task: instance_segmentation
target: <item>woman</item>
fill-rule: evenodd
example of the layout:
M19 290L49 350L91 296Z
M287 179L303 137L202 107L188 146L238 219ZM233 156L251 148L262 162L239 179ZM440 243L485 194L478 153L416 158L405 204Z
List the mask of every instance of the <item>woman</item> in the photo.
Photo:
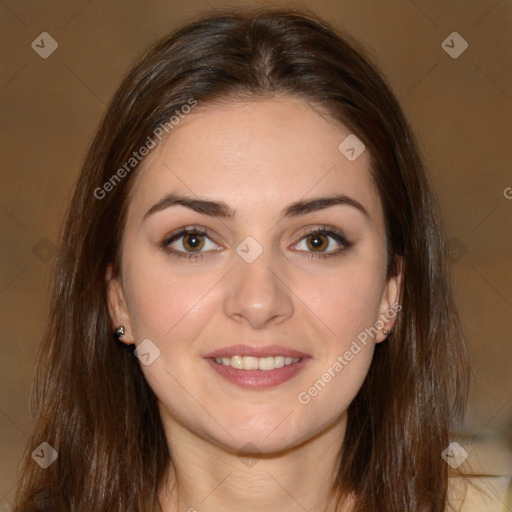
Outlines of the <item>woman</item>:
M114 97L92 143L79 178L61 238L48 326L41 346L33 397L37 422L26 453L15 511L188 511L274 510L443 512L448 506L450 468L441 455L449 445L452 422L462 416L467 393L468 371L467 355L446 268L446 245L437 206L404 115L388 87L353 41L310 13L263 11L227 12L193 21L157 44L127 75Z

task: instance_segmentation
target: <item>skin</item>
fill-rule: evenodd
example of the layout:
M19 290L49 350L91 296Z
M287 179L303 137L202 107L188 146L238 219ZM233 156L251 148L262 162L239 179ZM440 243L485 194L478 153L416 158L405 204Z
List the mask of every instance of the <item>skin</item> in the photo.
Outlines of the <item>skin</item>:
M350 132L328 120L301 99L282 97L269 100L198 106L148 155L132 191L122 243L122 276L106 275L112 326L125 326L124 342L139 344L148 338L160 349L160 356L142 370L157 397L173 463L159 497L163 511L260 511L333 510L327 498L336 468L336 456L345 434L346 412L367 375L375 344L387 339L382 330L306 405L299 403L297 394L310 388L365 329L375 324L397 302L401 275L386 279L386 246L382 205L369 173L370 159L366 151L352 163L337 148ZM302 351L312 358L302 372L283 384L264 390L242 389L224 380L202 359L208 352L234 344L281 345ZM149 209L170 191L226 203L237 212L234 218L211 217L177 205L142 218ZM200 260L169 255L160 244L170 233L188 226L208 228ZM341 230L352 245L335 256L324 258L307 256L323 254L302 235L306 228L326 226ZM359 201L369 216L350 205L338 205L292 218L280 218L281 211L292 202L341 193ZM252 263L245 262L235 249L249 235L263 248L263 253ZM344 247L326 234L319 236L325 254ZM183 236L170 245L177 251L192 251ZM384 329L392 330L394 319L385 322Z

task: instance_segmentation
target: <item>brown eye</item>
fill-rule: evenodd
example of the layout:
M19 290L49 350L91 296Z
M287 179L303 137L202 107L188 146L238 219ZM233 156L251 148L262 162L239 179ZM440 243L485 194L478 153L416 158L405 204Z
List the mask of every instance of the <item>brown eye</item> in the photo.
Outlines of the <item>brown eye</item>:
M214 251L220 251L222 247L214 243L208 234L206 229L190 226L192 227L185 228L173 233L164 239L161 244L163 249L168 253L175 256L197 259L204 257L208 253Z
M204 245L204 236L203 234L192 232L194 233L188 233L183 236L183 247L188 251L192 251L201 250Z
M307 242L308 248L311 248L313 250L317 250L323 253L328 246L329 242L326 236L321 234L312 234L307 237Z
M311 229L302 234L301 241L295 247L299 249L299 252L303 252L309 258L315 257L324 258L339 255L352 246L354 244L347 240L344 234L340 231L325 225L324 227Z

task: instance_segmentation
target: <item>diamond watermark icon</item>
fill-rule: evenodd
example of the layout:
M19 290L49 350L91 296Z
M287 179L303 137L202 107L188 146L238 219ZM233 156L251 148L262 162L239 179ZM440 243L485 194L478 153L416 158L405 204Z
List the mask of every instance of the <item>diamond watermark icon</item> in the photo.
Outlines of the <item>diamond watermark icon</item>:
M58 453L51 445L46 442L43 442L33 451L31 455L34 460L44 469L48 468L58 457Z
M54 244L46 237L42 237L32 248L32 252L38 259L44 263L46 263L51 260L56 251Z
M450 262L454 263L460 260L468 251L467 246L458 238L454 236L449 240L448 245L448 255Z
M257 463L259 459L256 455L261 453L257 446L252 443L248 442L239 450L237 454L240 458L242 463L248 467L251 468Z
M43 32L37 36L31 44L32 49L38 53L41 58L46 59L58 48L58 44L56 40L52 36L46 32Z
M354 134L350 134L339 144L338 148L341 153L350 161L354 161L365 151L365 146L363 142Z
M451 58L456 59L469 47L468 42L457 32L453 32L440 44L443 49Z
M263 251L263 247L252 237L248 236L237 246L236 251L239 256L247 263L252 263L261 255Z
M463 464L468 457L468 453L460 444L456 442L452 442L442 453L442 458L454 469L458 468L462 464Z
M148 366L157 359L160 355L160 349L149 339L145 339L138 345L134 351L135 356L146 366Z

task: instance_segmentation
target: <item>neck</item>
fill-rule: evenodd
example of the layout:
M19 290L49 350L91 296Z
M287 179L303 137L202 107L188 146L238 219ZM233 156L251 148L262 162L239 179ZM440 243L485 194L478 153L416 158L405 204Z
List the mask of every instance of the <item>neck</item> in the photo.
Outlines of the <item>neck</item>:
M311 510L326 512L344 512L349 510L349 503L345 502L342 509L335 510L333 501L330 496L338 461L338 454L345 431L346 415L342 416L336 423L301 444L283 452L252 455L241 455L195 434L175 421L167 412L163 417L172 461L165 484L160 488L159 499L163 512L237 512L242 509L251 512L267 512L274 509L283 512L296 512L300 510Z

